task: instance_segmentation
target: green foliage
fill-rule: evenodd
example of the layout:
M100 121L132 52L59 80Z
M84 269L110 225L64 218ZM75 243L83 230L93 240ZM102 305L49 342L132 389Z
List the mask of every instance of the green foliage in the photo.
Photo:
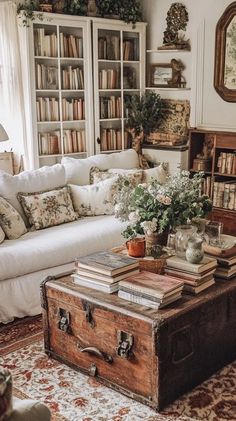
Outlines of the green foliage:
M179 225L190 223L193 218L197 217L201 218L206 216L212 209L212 203L208 196L199 194L201 184L202 184L203 173L195 174L191 179L188 171L182 171L182 173L169 176L167 181L163 186L154 180L149 184L141 184L134 188L126 184L125 186L120 185L116 197L115 216L123 221L128 221L127 227L123 232L123 236L128 239L133 238L140 234L162 233L166 229L174 228Z
M27 0L23 3L19 3L17 7L17 14L22 16L22 25L28 27L29 25L29 21L34 21L32 20L38 19L43 20L43 14L40 12L36 12L39 11L39 1L35 0Z
M131 23L135 24L137 22L142 20L142 14L139 0L115 0L117 1L111 0L96 0L96 4L98 11L102 17L106 15L117 15L122 20L127 23Z
M88 0L66 0L65 3L64 12L68 14L76 15L80 15L84 16L88 14L87 13Z
M128 112L128 116L127 127L135 130L136 134L140 134L143 130L145 136L158 128L160 124L162 117L162 99L159 95L152 91L147 91L141 96L137 94L132 96L129 102L126 102Z

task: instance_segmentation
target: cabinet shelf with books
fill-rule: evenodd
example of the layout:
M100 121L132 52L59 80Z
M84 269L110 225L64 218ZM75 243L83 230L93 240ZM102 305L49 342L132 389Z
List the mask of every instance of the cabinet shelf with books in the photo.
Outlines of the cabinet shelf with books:
M34 166L39 167L45 165L51 165L60 161L64 155L72 155L79 158L91 155L94 151L93 145L90 140L93 136L93 110L91 106L92 100L92 78L91 73L92 65L91 42L91 23L88 18L44 13L43 20L36 19L30 22L30 27L20 29L29 53L28 60L30 64L30 77L28 89L31 100L31 107L32 121L28 131L32 133L34 141Z
M236 133L230 132L211 131L203 130L191 129L189 143L189 168L191 172L204 171L205 175L201 193L207 194L211 197L213 204L213 209L210 216L212 220L223 222L224 229L224 233L229 234L236 235L236 227L235 223L236 213Z
M93 48L94 78L95 136L96 142L95 149L97 153L102 153L122 150L127 148L128 144L127 139L127 134L125 128L125 117L124 110L125 96L140 93L144 91L145 83L145 45L146 23L136 23L135 28L120 21L95 18L93 21Z

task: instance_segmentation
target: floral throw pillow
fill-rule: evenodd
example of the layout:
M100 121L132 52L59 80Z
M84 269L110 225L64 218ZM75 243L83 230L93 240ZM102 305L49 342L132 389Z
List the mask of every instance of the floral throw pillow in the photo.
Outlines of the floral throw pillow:
M49 227L58 225L76 220L78 217L74 210L70 194L70 190L69 185L61 188L49 191L36 193L18 193L17 196L20 202L32 228L37 230Z
M72 199L74 207L80 216L110 215L114 213L114 207L113 198L116 192L117 188L117 177L112 176L112 178L105 180L99 182L95 184L79 186L70 184Z
M110 169L106 171L101 171L100 169L96 167L92 167L90 171L90 184L97 183L104 180L111 178L118 175L121 176L126 177L131 184L135 186L142 182L143 173L143 169Z
M8 239L13 240L11 239L16 239L18 238L27 232L27 230L24 222L21 216L13 206L9 203L2 197L0 197L0 225L1 227Z

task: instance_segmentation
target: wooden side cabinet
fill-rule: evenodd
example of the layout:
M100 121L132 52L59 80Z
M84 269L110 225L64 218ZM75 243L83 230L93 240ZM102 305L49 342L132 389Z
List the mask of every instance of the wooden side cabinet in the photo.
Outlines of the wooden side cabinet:
M224 227L223 230L226 234L236 235L236 133L231 132L209 131L205 130L191 129L189 143L189 168L190 172L195 173L202 170L205 174L202 189L202 193L207 194L212 198L213 204L213 209L209 217L212 220L223 222Z

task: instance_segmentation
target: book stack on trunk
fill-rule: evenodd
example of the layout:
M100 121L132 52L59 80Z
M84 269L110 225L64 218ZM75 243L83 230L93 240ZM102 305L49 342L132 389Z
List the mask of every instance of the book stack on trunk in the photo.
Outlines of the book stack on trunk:
M129 257L119 255L119 254L107 251L94 253L84 257L80 258L75 261L75 270L72 276L75 283L82 286L102 291L102 292L111 293L118 291L118 284L120 280L128 277L131 275L139 274L139 262Z
M236 275L236 237L228 235L222 234L221 237L221 246L217 247L218 246L212 246L209 244L204 243L204 250L208 256L217 258L217 266L215 274L217 278L230 279Z
M152 308L156 309L164 307L173 302L179 299L181 296L184 284L181 280L171 277L157 274L146 271L142 271L137 275L131 276L119 282L119 287L118 296L123 299Z
M214 275L216 270L217 264L216 258L210 257L204 257L202 261L198 264L189 263L189 262L177 256L173 256L168 258L166 262L165 272L168 276L172 276L179 279L183 280L184 284L184 292L192 294L197 294L213 285L215 282Z

